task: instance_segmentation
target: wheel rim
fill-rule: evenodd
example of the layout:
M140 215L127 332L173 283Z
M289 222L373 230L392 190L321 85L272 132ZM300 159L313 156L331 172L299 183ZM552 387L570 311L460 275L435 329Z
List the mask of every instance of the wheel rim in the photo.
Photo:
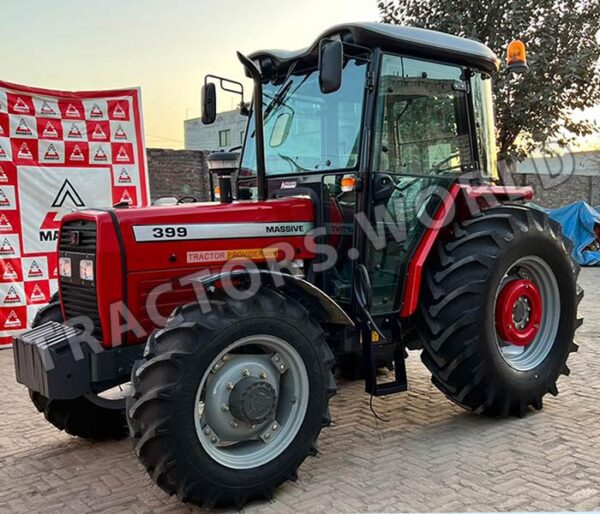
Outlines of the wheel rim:
M560 299L558 283L552 270L544 260L536 256L528 256L515 261L503 278L496 293L495 316L496 340L499 351L505 361L513 368L520 371L529 371L540 365L548 355L556 339L560 315Z
M304 420L308 404L309 392L308 374L304 362L296 349L283 339L269 335L254 335L241 339L224 349L211 363L202 377L196 396L194 408L194 417L197 434L204 449L216 462L233 469L248 469L263 465L280 455L291 443L297 434Z

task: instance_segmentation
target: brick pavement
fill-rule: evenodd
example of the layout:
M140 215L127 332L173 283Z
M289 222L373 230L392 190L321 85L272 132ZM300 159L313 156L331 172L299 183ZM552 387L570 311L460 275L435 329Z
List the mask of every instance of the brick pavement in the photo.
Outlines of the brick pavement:
M373 401L377 412L389 422L378 422L368 410L368 398L362 391L362 383L341 384L338 394L332 401L333 426L321 433L319 458L309 458L301 468L298 482L285 484L270 502L254 502L244 510L253 513L383 511L413 511L600 510L600 313L600 269L583 269L581 282L588 291L580 312L587 318L577 338L581 348L570 360L571 376L559 380L560 396L547 398L543 412L530 412L524 419L492 420L471 415L452 405L432 385L416 353L408 361L410 392ZM180 504L153 485L133 455L128 441L93 444L58 432L35 412L23 387L15 384L11 350L0 351L0 512L200 512L197 508Z

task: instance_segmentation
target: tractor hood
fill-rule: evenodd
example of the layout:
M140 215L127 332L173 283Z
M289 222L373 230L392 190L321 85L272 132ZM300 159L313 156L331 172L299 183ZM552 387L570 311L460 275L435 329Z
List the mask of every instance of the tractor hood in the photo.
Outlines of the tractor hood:
M65 217L64 222L80 216L101 218L105 226L109 216L125 253L127 272L164 270L175 268L213 267L236 258L248 258L254 261L264 260L262 249L269 248L268 254L272 255L279 248L283 249L286 244L294 248L297 258L306 258L305 237L313 227L314 219L313 206L309 198L293 197L259 202L236 202L228 204L214 202L122 209L80 211ZM98 252L102 252L100 236ZM277 258L282 259L283 255L279 253Z

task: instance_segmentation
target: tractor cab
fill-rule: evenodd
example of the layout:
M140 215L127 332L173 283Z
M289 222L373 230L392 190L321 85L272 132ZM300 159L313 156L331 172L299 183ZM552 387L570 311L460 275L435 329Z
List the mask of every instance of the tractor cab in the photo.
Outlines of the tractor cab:
M308 48L294 52L271 50L240 57L248 75L255 79L254 102L249 114L248 126L237 172L230 175L235 183L231 189L239 202L308 195L312 199L319 242L332 248L336 260L320 266L318 262L308 269L309 279L353 316L367 309L380 338L397 339L396 333L403 318L410 318L415 312L414 292L406 280L431 219L454 184L491 185L498 181L491 83L500 61L488 47L474 41L422 29L369 23L340 25L325 32ZM203 90L203 118L206 124L214 121L215 77L209 76ZM217 78L230 91L235 89L225 79ZM368 306L360 305L360 298L368 298Z

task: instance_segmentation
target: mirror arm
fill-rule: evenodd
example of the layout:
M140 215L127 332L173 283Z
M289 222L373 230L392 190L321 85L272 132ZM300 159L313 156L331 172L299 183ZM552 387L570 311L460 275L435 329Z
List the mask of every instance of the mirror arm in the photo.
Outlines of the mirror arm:
M267 198L268 187L266 175L264 140L263 111L262 77L259 69L250 59L238 51L237 54L238 58L254 82L254 91L253 95L254 105L254 109L256 153L257 173L258 201L265 201Z
M240 95L241 99L241 103L244 104L244 88L242 83L227 78L214 75L208 73L205 77L205 85L212 79L219 82L219 87L223 90L231 93ZM225 84L231 84L239 87L236 89L229 87Z

